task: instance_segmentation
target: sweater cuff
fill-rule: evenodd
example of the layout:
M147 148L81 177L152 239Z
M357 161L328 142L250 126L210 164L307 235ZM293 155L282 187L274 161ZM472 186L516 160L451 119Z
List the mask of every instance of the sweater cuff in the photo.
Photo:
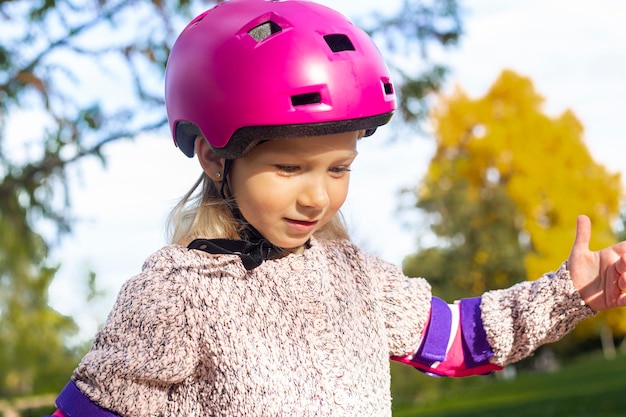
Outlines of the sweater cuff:
M539 346L558 340L568 333L581 321L596 314L584 302L571 280L564 262L556 273L547 273L538 280L520 283L508 289L486 292L482 298L481 307L483 322L488 340L494 352L491 362L501 366L518 361L532 354Z

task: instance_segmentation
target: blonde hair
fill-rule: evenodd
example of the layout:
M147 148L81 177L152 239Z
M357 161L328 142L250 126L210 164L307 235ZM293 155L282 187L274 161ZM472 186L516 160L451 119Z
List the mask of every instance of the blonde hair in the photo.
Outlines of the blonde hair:
M240 223L235 219L227 201L222 198L221 193L216 184L209 176L203 173L193 186L181 199L172 210L168 218L169 240L173 243L186 246L192 241L199 238L210 239L220 238L231 239L240 239ZM338 239L349 240L349 234L339 211L330 221L315 233L316 238L331 240Z

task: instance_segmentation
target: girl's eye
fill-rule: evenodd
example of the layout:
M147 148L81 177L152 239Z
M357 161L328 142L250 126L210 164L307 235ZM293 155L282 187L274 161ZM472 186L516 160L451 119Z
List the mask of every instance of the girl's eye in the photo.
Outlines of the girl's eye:
M351 171L351 167L348 165L341 165L343 166L339 166L333 167L330 169L330 171L335 174L339 174L346 173Z
M275 166L279 173L286 175L290 175L295 174L301 171L302 167L299 165L292 165L276 164ZM346 173L351 171L351 167L348 165L339 165L328 168L328 172L336 176L339 176Z
M276 165L276 167L279 171L283 173L290 174L297 172L299 170L299 166L295 165Z

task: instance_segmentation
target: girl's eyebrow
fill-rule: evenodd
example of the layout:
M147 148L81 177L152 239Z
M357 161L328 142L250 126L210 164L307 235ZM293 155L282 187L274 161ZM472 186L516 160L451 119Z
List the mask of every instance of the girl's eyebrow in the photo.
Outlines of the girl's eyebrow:
M295 151L283 148L279 148L266 152L269 154L290 156L299 157L307 157L312 155L311 152L306 151ZM341 153L341 157L346 156L355 157L358 155L358 151L355 149L339 149L328 147L329 151Z

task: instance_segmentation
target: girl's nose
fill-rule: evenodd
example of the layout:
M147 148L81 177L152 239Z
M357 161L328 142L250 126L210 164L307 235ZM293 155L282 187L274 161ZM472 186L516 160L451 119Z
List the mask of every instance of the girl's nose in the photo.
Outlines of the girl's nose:
M326 182L325 179L313 179L304 184L298 200L299 204L305 207L310 207L320 209L325 207L329 204L330 200Z

